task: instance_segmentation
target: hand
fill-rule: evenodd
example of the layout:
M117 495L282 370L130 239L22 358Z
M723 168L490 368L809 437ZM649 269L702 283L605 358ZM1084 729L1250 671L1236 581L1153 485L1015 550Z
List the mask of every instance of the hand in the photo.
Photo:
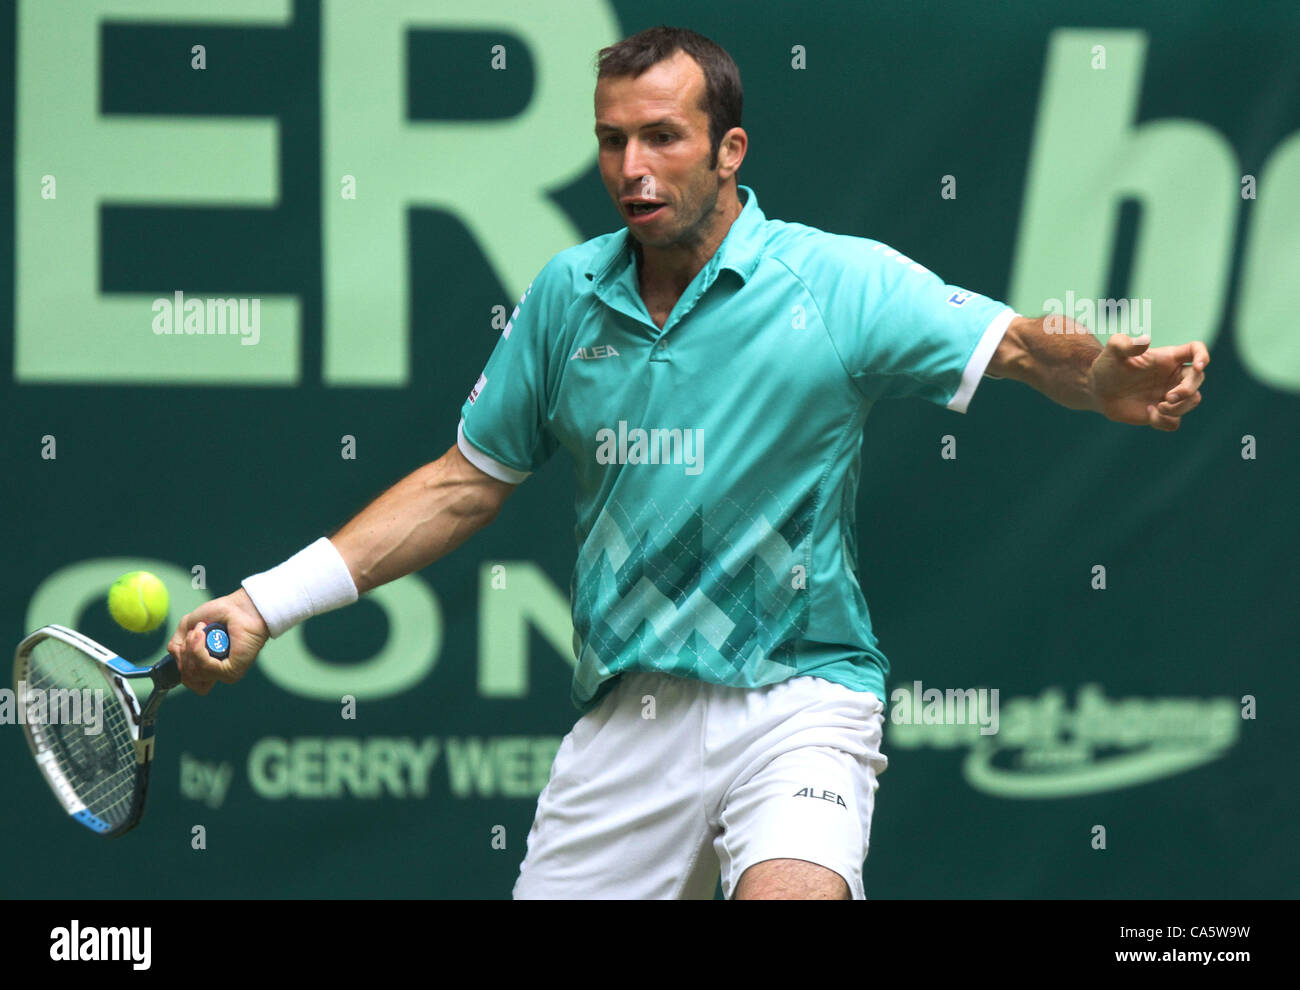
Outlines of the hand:
M269 637L267 626L246 592L241 588L232 594L205 603L182 618L167 647L167 652L176 659L182 675L182 684L199 695L206 695L217 681L233 684L245 674ZM225 660L215 660L208 653L204 643L203 624L215 621L225 622L230 639L230 656Z
M1133 338L1120 333L1111 337L1093 363L1089 372L1089 385L1098 411L1111 420L1136 425L1147 425L1160 430L1171 432L1178 429L1182 416L1201 402L1200 389L1210 357L1205 345L1199 341L1149 350L1149 335Z

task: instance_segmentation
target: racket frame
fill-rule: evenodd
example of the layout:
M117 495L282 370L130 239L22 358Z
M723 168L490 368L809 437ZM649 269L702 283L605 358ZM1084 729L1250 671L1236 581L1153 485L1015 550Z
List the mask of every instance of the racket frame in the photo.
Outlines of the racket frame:
M14 674L15 701L19 712L27 711L27 674L32 649L44 639L56 639L75 648L90 660L97 662L105 682L106 704L117 703L122 709L131 732L135 758L135 776L131 803L126 818L115 826L101 819L86 808L57 764L52 747L39 739L48 728L45 724L34 726L23 719L24 736L43 775L61 804L72 818L92 831L107 838L117 838L137 826L143 814L154 752L154 732L158 711L167 692L181 681L179 667L170 655L151 666L136 665L75 630L51 623L35 631L20 643L15 653ZM130 682L145 678L152 682L154 688L143 707Z

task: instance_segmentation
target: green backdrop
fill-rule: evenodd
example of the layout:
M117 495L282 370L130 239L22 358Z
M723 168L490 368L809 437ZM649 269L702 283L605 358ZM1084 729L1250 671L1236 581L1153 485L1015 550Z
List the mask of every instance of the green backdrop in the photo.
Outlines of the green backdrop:
M876 3L343 0L39 0L0 12L0 219L0 386L3 390L4 638L13 642L48 621L76 626L132 659L156 658L178 615L337 527L382 489L454 443L458 410L521 291L554 252L619 225L599 178L591 129L595 51L658 22L689 26L727 47L743 71L750 150L740 174L769 216L884 241L956 283L1041 314L1052 300L1134 299L1158 345L1200 338L1212 346L1203 405L1172 435L1065 411L1015 382L984 382L965 417L917 401L881 402L867 422L859 511L863 584L897 688L997 688L1002 731L985 738L960 725L890 724L865 883L870 897L1296 897L1296 512L1300 345L1292 314L1300 252L1300 93L1291 70L1300 7L1261 3ZM149 813L135 833L107 844L62 816L12 725L2 726L0 833L17 851L0 880L5 897L325 897L508 897L552 753L572 723L567 586L573 560L571 464L560 455L507 502L497 521L444 561L274 642L244 682L200 699L181 691L164 706ZM138 566L167 578L175 605L166 632L131 635L112 626L102 596L113 576ZM174 293L258 301L256 333L156 333Z

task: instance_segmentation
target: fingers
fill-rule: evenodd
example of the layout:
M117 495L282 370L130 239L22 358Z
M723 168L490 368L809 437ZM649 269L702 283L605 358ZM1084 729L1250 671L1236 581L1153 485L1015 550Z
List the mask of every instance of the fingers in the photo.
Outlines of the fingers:
M232 683L236 680L227 664L211 657L206 648L204 622L196 621L191 626L178 652L174 653L182 674L182 681L185 685L200 694L206 694L217 681Z
M1179 367L1177 375L1178 383L1167 392L1157 407L1158 412L1166 415L1181 416L1199 404L1201 400L1199 389L1205 378L1203 368L1198 366L1199 357L1195 348L1199 345L1207 363L1209 354L1204 354L1204 347L1197 342L1186 346L1187 356L1192 362L1191 366Z
M1148 426L1167 432L1177 431L1182 420L1177 416L1162 413L1156 405L1150 403L1147 407Z
M1149 346L1151 342L1150 336L1146 334L1133 338L1125 334L1115 334L1108 339L1106 346L1118 352L1121 357L1131 357L1142 354Z
M184 617L168 645L168 653L176 659L183 685L201 695L208 693L217 682L233 684L240 680L251 666L269 636L265 622L241 588L237 593L206 602ZM226 624L230 638L230 655L224 660L216 660L207 652L205 625L211 622L222 622Z
M185 687L200 695L206 695L216 683L214 678L200 672L200 661L191 648L191 640L197 632L201 644L202 628L195 613L190 613L183 617L177 631L168 643L167 651L176 661L181 673L182 683Z
M176 631L168 642L166 650L170 655L179 659L180 654L184 647L185 640L195 623L199 621L198 610L184 615L179 623Z
M1192 366L1181 369L1179 385L1172 391L1178 394L1170 401L1176 401L1180 398L1186 398L1196 391L1205 380L1205 372Z
M1182 417L1200 404L1202 397L1200 390L1210 358L1207 347L1200 341L1149 350L1150 338L1147 334L1134 338L1117 333L1106 340L1106 362L1100 356L1093 364L1090 382L1111 400L1107 403L1103 397L1102 408L1108 417L1136 425L1142 423L1166 432L1173 432L1179 428ZM1100 376L1096 369L1100 364L1105 372ZM1145 416L1140 412L1145 404Z
M1190 395L1170 401L1168 398L1157 404L1156 408L1159 413L1170 416L1182 416L1198 405L1201 400L1201 392L1193 391ZM1170 395L1177 394L1171 391Z
M1193 341L1188 343L1167 348L1160 348L1160 352L1167 352L1176 365L1191 365L1193 370L1200 372L1209 364L1210 358L1206 345L1200 341Z

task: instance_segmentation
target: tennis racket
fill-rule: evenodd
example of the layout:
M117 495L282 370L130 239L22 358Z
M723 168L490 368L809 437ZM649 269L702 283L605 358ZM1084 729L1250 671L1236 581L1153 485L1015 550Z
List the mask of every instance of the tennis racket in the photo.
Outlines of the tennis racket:
M133 664L80 633L59 625L47 625L26 637L17 648L14 665L14 687L17 711L36 762L60 803L77 822L110 839L135 828L143 814L154 747L154 730L159 708L168 691L181 682L180 668L170 654L151 667ZM205 623L205 644L211 657L224 661L229 655L229 636L224 623ZM150 679L153 689L142 706L131 683ZM93 703L99 713L93 720L86 717L85 706Z

